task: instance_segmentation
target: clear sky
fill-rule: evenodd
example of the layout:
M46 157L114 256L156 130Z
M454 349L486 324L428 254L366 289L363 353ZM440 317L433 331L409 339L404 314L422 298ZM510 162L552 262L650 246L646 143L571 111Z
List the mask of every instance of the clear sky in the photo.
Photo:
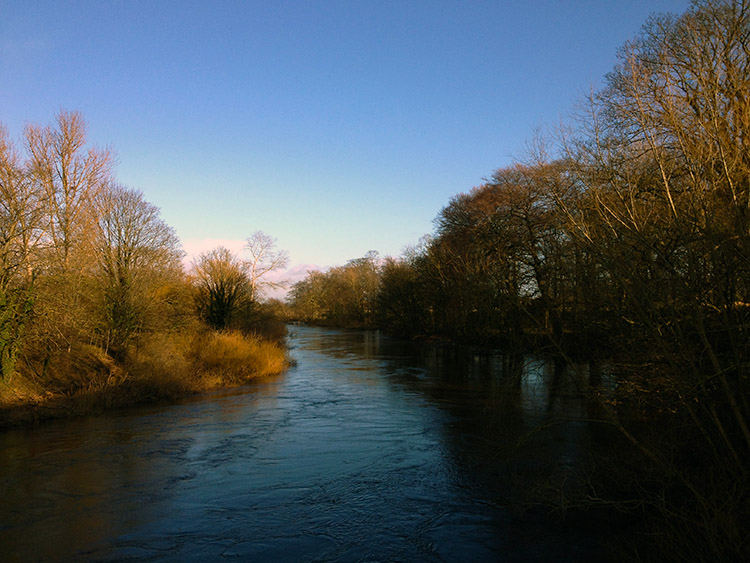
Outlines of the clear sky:
M582 94L601 85L603 76L613 67L617 48L635 35L652 11L684 12L688 0L508 0L482 1L432 0L264 1L114 0L68 1L0 0L0 119L18 139L26 122L49 124L59 109L82 111L88 123L91 144L112 147L118 155L117 177L123 184L140 189L175 230L190 254L222 243L236 249L256 229L275 237L299 269L340 264L373 250L392 256L433 230L432 220L453 195L471 189L496 169L508 165L539 126L553 126L567 117Z

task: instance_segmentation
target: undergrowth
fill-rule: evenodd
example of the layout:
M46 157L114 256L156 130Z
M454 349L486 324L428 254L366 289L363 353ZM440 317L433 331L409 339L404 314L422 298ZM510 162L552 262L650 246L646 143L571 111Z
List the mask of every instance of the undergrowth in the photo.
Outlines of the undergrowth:
M0 426L10 426L51 418L61 418L96 413L112 409L153 402L168 401L217 388L241 385L253 379L281 373L288 365L283 341L271 341L256 335L232 331L218 332L206 330L197 330L189 332L154 334L136 346L131 347L121 359L116 360L101 348L89 345L53 352L31 353L21 358L16 372L0 382Z

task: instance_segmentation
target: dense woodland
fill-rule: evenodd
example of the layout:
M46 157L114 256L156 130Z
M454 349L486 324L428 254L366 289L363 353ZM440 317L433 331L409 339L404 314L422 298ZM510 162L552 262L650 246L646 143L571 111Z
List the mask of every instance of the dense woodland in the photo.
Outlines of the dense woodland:
M580 391L596 405L596 419L618 431L617 447L603 455L570 502L588 507L608 505L648 516L652 538L669 560L748 560L750 556L750 418L750 28L750 7L743 1L703 0L681 16L654 15L635 38L622 47L604 88L589 97L570 124L550 139L534 138L523 161L494 172L483 184L453 198L435 219L435 232L399 258L380 259L373 253L326 272L313 272L291 289L289 303L294 319L325 324L381 328L402 335L498 347L504 350L544 349L573 365L575 360L605 360L616 367L617 385L614 395L603 392L595 379L571 370Z
M286 361L279 330L269 323L258 298L263 274L283 264L286 255L275 250L273 239L258 231L247 240L251 260L243 260L220 248L200 256L186 272L178 237L139 191L120 185L114 177L112 152L87 146L85 121L80 113L61 111L51 126L27 125L19 143L14 143L6 129L0 126L0 408L0 423L49 416L61 416L176 395L243 380L251 376L282 371ZM232 278L232 298L228 308L224 291L225 274Z

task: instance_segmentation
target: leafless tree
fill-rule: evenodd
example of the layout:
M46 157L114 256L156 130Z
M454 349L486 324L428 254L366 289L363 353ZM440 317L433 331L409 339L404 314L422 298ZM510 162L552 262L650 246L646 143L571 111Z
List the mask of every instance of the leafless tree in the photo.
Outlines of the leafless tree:
M743 502L730 502L738 484L747 481L750 446L750 396L747 389L750 312L750 112L750 7L745 0L699 0L682 16L658 15L651 18L638 37L624 46L605 89L590 99L590 111L583 121L589 129L571 148L568 160L578 195L557 201L567 220L570 237L598 263L601 284L610 284L619 302L610 304L610 326L621 332L629 355L656 363L651 377L642 377L631 389L641 386L644 392L631 394L627 399L649 404L657 399L674 413L673 419L648 438L620 427L631 442L662 475L663 491L650 490L642 499L662 512L673 542L667 549L673 556L694 559L742 559L747 550L741 523L748 516ZM675 461L686 454L688 448L703 451L701 463L686 464ZM673 492L679 485L682 497Z
M269 281L268 274L283 269L287 266L289 259L287 251L276 248L276 239L266 234L262 231L255 231L246 241L245 249L250 257L248 261L249 295L251 301L256 301L264 289L273 289L285 286L285 282Z
M104 280L104 323L105 343L107 348L120 349L144 327L147 309L153 308L155 300L153 290L166 275L180 270L179 261L182 255L179 241L173 230L160 217L158 208L144 200L142 193L113 183L99 193L97 201L98 230L97 247L101 270Z
M27 176L25 167L10 140L5 128L0 125L0 378L4 378L13 371L26 323L30 315L32 299L33 263L33 252L40 233L41 214L39 210L38 196Z
M95 216L93 212L93 201L106 184L112 174L113 156L109 151L86 147L87 126L81 113L61 111L57 116L55 126L28 125L25 132L31 178L44 196L47 218L46 233L50 240L55 266L64 270L70 269L73 250L82 248L90 239L90 233L95 223Z
M193 271L196 287L196 304L199 314L207 324L217 329L222 329L228 326L232 318L238 311L250 298L250 280L247 263L236 256L230 251L223 247L218 247L202 254L193 262Z

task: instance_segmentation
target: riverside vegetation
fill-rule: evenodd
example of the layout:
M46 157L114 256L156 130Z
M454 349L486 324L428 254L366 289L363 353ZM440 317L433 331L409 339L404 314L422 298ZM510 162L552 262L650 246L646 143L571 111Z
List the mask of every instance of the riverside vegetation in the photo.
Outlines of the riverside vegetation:
M288 304L290 318L321 324L382 328L401 335L500 348L509 357L521 358L525 350L545 351L567 366L579 392L591 405L591 420L598 421L608 437L585 473L536 501L554 503L559 509L620 510L640 522L644 542L626 548L636 560L750 561L750 249L750 5L738 0L699 0L683 15L654 15L621 51L603 89L590 95L572 122L549 140L535 138L524 161L496 171L485 183L452 199L436 218L436 232L398 258L379 259L375 252L325 272L313 272L292 288ZM612 371L613 389L601 385L601 365ZM517 385L521 370L508 370L509 385ZM574 369L583 360L590 361L591 369Z
M288 319L340 326L377 327L405 336L499 347L517 364L528 349L546 352L557 359L591 407L588 421L600 423L604 437L584 472L570 477L563 487L526 483L529 489L553 491L534 499L561 509L619 510L642 532L643 541L622 548L634 560L750 561L750 227L750 7L745 0L698 0L682 15L655 15L621 51L604 87L587 99L574 120L550 140L535 139L523 161L496 171L481 185L452 199L437 217L435 232L399 258L380 259L374 252L326 272L313 272L291 289L285 312ZM253 277L264 271L220 248L198 257L190 275L183 272L177 239L139 192L119 187L111 177L111 154L85 147L82 117L63 111L54 127L27 127L22 160L4 130L0 136L0 398L4 405L36 405L32 416L39 416L44 405L63 410L108 406L244 380L265 362L270 372L284 368L283 349L258 336L258 318L277 304L258 305ZM518 386L522 370L510 369L507 384ZM614 384L602 386L603 366ZM582 359L590 362L591 370L575 369Z
M141 192L119 185L112 174L113 156L110 151L87 147L85 121L79 113L61 111L50 126L27 125L20 151L4 127L0 127L0 425L88 413L104 409L175 397L281 372L287 364L283 340L285 331L258 299L263 274L284 264L285 254L274 249L274 240L258 231L247 240L252 259L245 262L221 247L198 257L189 272L184 270L179 242L172 229L161 220L158 209L143 199Z

